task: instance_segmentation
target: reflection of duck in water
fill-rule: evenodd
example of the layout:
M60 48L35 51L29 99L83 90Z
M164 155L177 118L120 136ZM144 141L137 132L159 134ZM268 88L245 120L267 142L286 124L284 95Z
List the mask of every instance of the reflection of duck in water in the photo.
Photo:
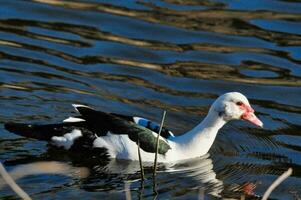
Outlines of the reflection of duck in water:
M223 190L224 189L223 182L215 177L217 176L213 168L213 162L208 153L201 157L179 161L172 163L160 163L158 176L156 178L157 191L168 191L169 194L177 193L186 188L188 193L192 191L197 191L202 188L206 194L212 195L218 197ZM136 182L140 182L140 166L138 161L133 161L112 159L105 165L94 166L91 172L90 181L88 177L84 183L86 188L90 187L94 189L103 187L102 183L96 181L95 177L106 177L106 180L112 180L110 184L115 185L115 181L120 182L122 176L125 180L132 183ZM143 163L146 170L146 176L147 178L152 171L153 163ZM152 182L148 182L153 179L146 178L148 179L144 183L144 187L147 188L152 189Z
M74 105L75 109L79 112L80 116L75 118L69 118L60 124L42 125L34 125L14 123L9 123L5 124L5 128L10 131L23 136L49 141L54 145L60 147L67 149L90 149L105 148L110 157L114 158L134 160L138 160L137 145L138 139L140 144L143 161L153 161L156 144L156 137L159 127L158 125L146 119L137 117L132 117L115 114L108 114L100 111L96 111L89 107L81 105ZM174 137L172 133L165 128L159 142L159 162L168 162L198 157L206 154L209 150L215 139L218 130L228 121L240 119L246 120L258 126L262 126L262 122L254 115L254 112L245 96L236 92L231 92L220 96L212 105L206 118L198 125L190 131L180 136Z
M208 153L200 158L196 158L182 161L178 162L173 165L169 165L167 169L171 176L179 178L186 180L183 184L189 184L181 186L181 181L180 183L176 181L178 185L182 188L192 188L196 190L202 189L206 193L214 196L219 197L224 188L223 181L218 179L216 174L213 168L213 162Z

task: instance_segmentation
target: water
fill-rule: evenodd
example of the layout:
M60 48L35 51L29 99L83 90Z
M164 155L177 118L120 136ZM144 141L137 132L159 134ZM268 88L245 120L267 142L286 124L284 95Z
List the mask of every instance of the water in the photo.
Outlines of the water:
M84 198L125 199L128 194L134 199L197 199L200 194L205 194L205 199L226 198L237 198L248 193L261 196L274 179L291 166L294 174L273 192L271 199L301 199L301 106L301 33L301 2L296 0L216 1L179 0L137 1L54 1L50 0L20 1L2 0L0 6L0 150L0 159L10 171L37 162L56 161L72 167L85 167L91 173L86 177L80 177L69 174L54 174L48 173L25 176L17 181L34 199L80 199ZM208 155L178 164L162 165L157 176L156 189L158 196L154 195L150 168L146 166L146 181L142 185L139 179L139 165L135 162L96 159L82 155L73 155L63 151L48 148L45 143L16 136L3 129L3 123L8 121L46 123L57 122L73 114L72 103L86 104L105 111L142 116L159 122L163 109L167 110L167 126L177 134L185 132L201 121L216 97L228 91L238 91L244 93L250 100L259 117L266 124L263 130L243 122L231 122L222 129ZM0 199L18 199L7 186L0 190ZM253 186L257 188L248 192Z

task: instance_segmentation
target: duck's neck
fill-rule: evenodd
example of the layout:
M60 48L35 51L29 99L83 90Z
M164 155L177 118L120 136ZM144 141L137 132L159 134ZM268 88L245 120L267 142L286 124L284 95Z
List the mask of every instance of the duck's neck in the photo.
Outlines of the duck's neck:
M201 123L191 130L185 134L181 136L176 137L174 140L178 152L187 158L201 156L207 153L212 145L218 132L218 131L226 122L223 118L219 116L217 112L211 111Z

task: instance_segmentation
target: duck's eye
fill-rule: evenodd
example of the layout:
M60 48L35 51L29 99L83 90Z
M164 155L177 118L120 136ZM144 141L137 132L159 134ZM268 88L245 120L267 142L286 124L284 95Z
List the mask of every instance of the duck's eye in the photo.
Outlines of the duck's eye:
M235 104L239 106L243 105L243 102L240 101Z

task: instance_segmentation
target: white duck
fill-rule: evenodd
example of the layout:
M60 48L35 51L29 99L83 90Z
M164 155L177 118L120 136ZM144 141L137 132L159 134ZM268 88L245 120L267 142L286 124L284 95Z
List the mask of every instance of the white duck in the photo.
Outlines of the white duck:
M46 125L35 125L15 123L9 123L5 124L6 129L17 134L24 136L48 141L55 146L62 147L69 150L90 150L104 148L111 158L138 160L138 152L137 143L139 139L141 150L141 154L143 161L153 162L154 158L156 136L159 128L158 124L143 118L126 116L118 114L99 112L87 106L81 105L73 105L80 116L66 119L63 123ZM246 97L240 93L236 92L231 92L220 96L212 105L208 114L203 121L194 128L183 135L178 136L174 136L171 132L164 128L160 137L159 146L159 153L158 162L168 162L198 157L206 154L212 145L220 128L228 122L232 120L238 120L240 119L248 121L258 126L262 127L263 123L256 117Z

